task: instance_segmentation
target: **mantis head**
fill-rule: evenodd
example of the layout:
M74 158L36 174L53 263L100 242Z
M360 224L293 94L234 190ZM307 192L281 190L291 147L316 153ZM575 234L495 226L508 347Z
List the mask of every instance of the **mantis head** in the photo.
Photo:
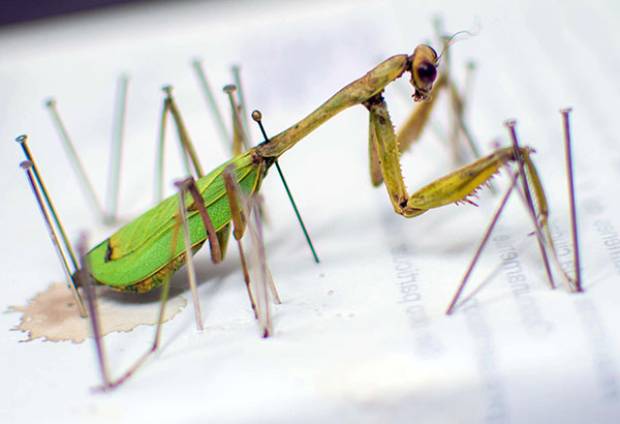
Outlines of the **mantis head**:
M410 59L411 66L410 70L411 76L411 83L415 90L412 98L416 101L420 101L428 99L434 83L437 77L437 70L439 63L438 56L435 50L431 47L425 44L420 44L415 49Z

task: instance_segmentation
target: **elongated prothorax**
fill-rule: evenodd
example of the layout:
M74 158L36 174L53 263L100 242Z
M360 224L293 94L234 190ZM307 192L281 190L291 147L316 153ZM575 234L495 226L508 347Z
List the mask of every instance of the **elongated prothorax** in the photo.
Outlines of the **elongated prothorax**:
M378 65L362 77L354 81L343 88L306 117L291 127L271 138L270 142L259 146L258 151L262 157L278 157L319 126L340 112L352 106L360 104L384 90L387 85L399 77L410 68L411 57L405 54L392 56Z

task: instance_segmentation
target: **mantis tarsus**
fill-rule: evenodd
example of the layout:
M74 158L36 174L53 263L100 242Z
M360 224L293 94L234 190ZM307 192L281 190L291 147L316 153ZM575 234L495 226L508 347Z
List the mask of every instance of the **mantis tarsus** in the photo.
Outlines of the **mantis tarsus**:
M251 198L259 191L263 178L280 156L323 123L349 107L363 105L369 112L369 148L371 181L375 185L385 184L392 207L397 214L410 218L451 203L470 202L468 197L487 182L509 162L519 162L523 178L531 183L538 210L532 213L540 226L546 227L547 204L537 171L530 157L532 149L518 146L502 148L432 182L410 195L406 189L400 166L400 153L408 148L421 132L427 120L434 101L430 96L433 91L445 86L451 87L446 79L437 75L440 57L429 45L419 45L411 55L403 54L390 57L339 91L310 114L289 128L236 156L199 179L183 183L180 196L169 197L104 240L87 253L82 249L83 268L87 267L89 272L79 272L83 286L88 273L98 283L121 291L146 292L163 285L161 310L165 305L170 278L205 242L209 242L212 262L219 263L224 256L231 231L237 241L243 236L249 216L247 211L255 207L240 208L243 198ZM406 73L410 73L410 81L414 89L413 100L420 103L397 135L394 130L383 94L385 87ZM104 388L114 387L126 380L158 345L161 323L160 319L152 349L120 379L113 381L104 376ZM256 294L247 286L253 309L257 311ZM182 223L190 240L177 236ZM269 323L263 326L265 336L269 335ZM260 113L253 112L254 119L260 121ZM263 277L268 280L268 271L262 269ZM244 271L247 283L247 271L244 263ZM235 127L243 127L239 121ZM242 263L244 258L240 245Z

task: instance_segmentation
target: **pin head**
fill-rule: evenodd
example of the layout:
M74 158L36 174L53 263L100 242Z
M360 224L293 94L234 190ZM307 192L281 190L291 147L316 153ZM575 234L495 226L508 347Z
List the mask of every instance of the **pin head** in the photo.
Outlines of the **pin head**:
M223 91L227 93L234 93L237 89L237 87L233 84L228 84L223 87Z
M251 114L252 119L257 122L260 122L262 119L262 113L258 110L254 110Z
M25 143L27 140L28 136L24 134L19 136L14 140L17 142L21 144Z
M33 165L31 161L27 160L20 162L19 166L23 169L26 170L30 169Z
M49 97L51 98L46 99L44 103L45 106L48 107L54 107L56 105L56 101L53 97Z
M509 128L514 128L516 125L516 119L506 119L508 120L504 121L504 125Z
M421 44L416 47L410 59L411 63L410 74L411 72L411 82L415 90L413 97L415 101L426 100L429 96L437 76L438 56L435 50L427 44Z
M162 89L167 96L171 96L172 94L173 87L170 85L164 85L162 88Z
M192 179L193 178L189 177L188 178L176 180L173 182L173 186L178 189L186 189L188 185Z

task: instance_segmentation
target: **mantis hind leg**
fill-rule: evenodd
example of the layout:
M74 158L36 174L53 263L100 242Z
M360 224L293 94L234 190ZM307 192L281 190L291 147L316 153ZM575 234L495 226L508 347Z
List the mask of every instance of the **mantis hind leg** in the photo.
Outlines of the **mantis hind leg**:
M425 128L429 120L432 111L436 103L437 98L437 94L446 84L446 79L442 74L436 82L433 91L433 96L427 100L417 104L403 124L397 132L395 142L399 152L402 153L410 148L413 143L419 139ZM369 134L369 166L372 185L376 187L383 183L384 179L376 146L376 137L371 119Z
M100 328L100 318L98 312L96 294L94 288L94 283L90 274L88 261L86 258L86 244L83 235L78 248L80 258L81 268L77 275L86 294L91 324L91 329L95 343L98 362L102 379L102 383L97 390L108 391L114 389L122 384L130 378L146 361L150 356L156 352L160 344L161 336L161 331L165 315L165 306L169 297L169 290L171 274L164 278L161 287L160 305L158 315L158 321L151 347L135 361L133 365L119 377L113 380L110 376L103 341Z
M199 306L195 284L195 277L192 260L193 253L199 249L204 242L194 246L190 243L185 196L188 191L194 197L193 189L196 190L194 181L192 177L179 183L179 211L173 231L171 242L170 261L167 266L157 274L161 287L161 292L157 326L155 330L153 341L149 349L135 361L133 365L117 379L110 378L104 352L103 342L99 329L96 299L92 290L92 283L86 256L85 243L81 243L80 254L82 261L82 271L80 277L87 293L92 326L103 383L100 387L101 390L111 390L124 383L159 349L166 305L169 298L170 286L170 280L175 271L185 263L187 267L194 299L198 328L202 329ZM210 233L213 261L221 261L221 246L225 247L229 237L229 225L216 233ZM209 221L204 226L210 226L212 231L212 224L203 203L197 204L196 199L193 205L203 214L203 220ZM183 228L183 236L185 243L185 251L175 256L181 230Z

